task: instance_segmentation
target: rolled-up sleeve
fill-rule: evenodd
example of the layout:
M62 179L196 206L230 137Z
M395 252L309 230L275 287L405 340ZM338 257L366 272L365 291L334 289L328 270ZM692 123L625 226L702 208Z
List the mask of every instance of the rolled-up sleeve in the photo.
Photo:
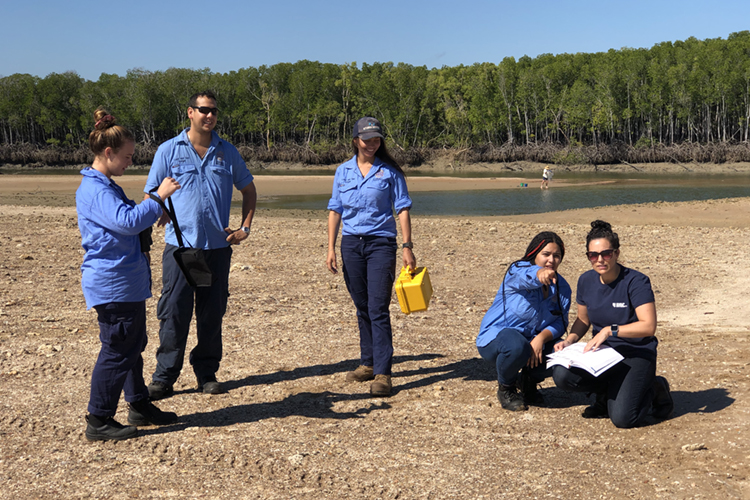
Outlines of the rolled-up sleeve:
M240 191L249 185L254 179L244 160L238 151L234 147L232 152L233 158L231 163L232 165L233 183L236 189Z
M394 172L393 181L391 185L391 195L394 202L394 206L396 213L398 213L405 209L410 209L412 206L412 201L409 195L407 185L404 176L397 172Z
M332 189L332 195L328 203L327 209L336 212L340 214L343 213L343 204L341 200L340 192L339 188L340 180L340 169L337 169L334 178Z

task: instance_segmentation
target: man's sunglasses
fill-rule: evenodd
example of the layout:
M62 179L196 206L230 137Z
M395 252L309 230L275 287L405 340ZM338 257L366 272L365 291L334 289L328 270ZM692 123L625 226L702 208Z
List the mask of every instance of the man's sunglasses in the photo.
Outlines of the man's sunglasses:
M192 108L197 110L201 113L205 115L209 115L209 114L213 113L214 116L216 116L219 110L215 107L197 106L191 106Z
M600 255L604 261L609 261L612 257L616 250L614 249L609 249L599 252L586 252L587 258L592 262L597 262Z

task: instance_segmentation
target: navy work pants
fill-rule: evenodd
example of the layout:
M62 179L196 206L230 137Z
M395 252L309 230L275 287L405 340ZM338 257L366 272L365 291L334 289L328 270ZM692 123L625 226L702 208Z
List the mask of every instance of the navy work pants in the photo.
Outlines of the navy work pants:
M345 283L356 307L360 338L361 365L372 366L375 374L391 375L393 351L392 333L389 309L395 274L397 244L395 238L388 237L343 235L341 242L341 251Z
M584 370L576 368L567 368L560 366L553 367L553 377L557 387L566 391L592 393L607 396L607 406L610 419L617 428L630 428L643 425L652 410L652 401L654 397L653 387L656 365L655 361L646 358L634 357L625 359L596 378Z
M135 402L147 398L149 394L143 378L143 361L142 354L147 344L145 300L140 302L113 302L95 306L98 316L100 331L101 349L92 373L90 398L87 412L98 417L110 417L116 414L120 394L124 391L126 402Z
M207 263L213 274L213 286L193 288L189 285L174 258L174 253L178 247L167 244L162 257L163 272L162 281L163 286L157 308L157 316L160 321L160 345L156 353L157 365L152 381L173 385L178 378L183 365L190 324L195 307L197 344L190 354L189 361L200 384L214 379L222 357L222 323L228 300L228 280L232 251L231 247L204 251Z
M483 359L495 364L497 373L498 383L502 385L510 386L515 384L520 370L526 365L532 353L530 342L524 335L513 329L507 328L500 331L495 339L485 346L478 348L479 353ZM546 359L540 364L528 371L529 375L534 383L539 383L551 375L551 370L546 370ZM554 340L544 344L543 352L545 356L553 352Z

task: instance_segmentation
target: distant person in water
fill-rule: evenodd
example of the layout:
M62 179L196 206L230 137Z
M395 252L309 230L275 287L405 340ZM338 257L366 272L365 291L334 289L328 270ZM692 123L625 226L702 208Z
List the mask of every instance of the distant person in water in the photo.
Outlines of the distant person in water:
M116 124L116 119L101 108L94 113L95 126L89 137L90 147L95 156L92 166L82 170L83 179L76 193L76 206L84 254L82 266L82 286L87 307L97 311L100 330L101 350L91 375L91 387L85 435L91 441L122 440L137 436L137 425L165 425L177 421L176 413L160 411L150 400L143 376L143 352L147 344L145 300L151 296L151 273L139 235L159 220L163 211L155 200L144 200L139 206L130 200L112 178L122 176L126 168L131 165L135 145L133 135L126 129ZM124 391L129 407L128 422L133 426L125 426L114 420L120 395ZM158 187L158 195L165 200L181 186L172 178L165 178Z
M549 181L553 175L553 173L549 166L545 166L543 172L542 180L540 188L543 189L549 189Z

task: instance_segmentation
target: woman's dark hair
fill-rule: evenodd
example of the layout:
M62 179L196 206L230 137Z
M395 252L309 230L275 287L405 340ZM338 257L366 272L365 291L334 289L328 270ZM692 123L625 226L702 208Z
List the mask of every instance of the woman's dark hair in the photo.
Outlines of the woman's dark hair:
M522 262L534 263L537 255L550 243L554 243L559 246L561 254L561 261L565 254L565 247L563 241L556 233L549 231L545 231L537 234L530 242L523 257L511 263L508 267L504 276L502 285L503 289L503 304L505 309L505 278L512 273L512 269ZM560 311L553 311L553 314L558 314L563 316L564 332L568 329L568 318L564 316L561 308ZM556 295L558 306L562 308L560 297L560 288L559 283L556 287Z
M389 165L400 173L405 176L405 174L402 168L394 158L390 154L387 149L384 138L381 138L380 146L376 152L375 156L385 163ZM356 144L357 137L352 139L352 145L355 156L358 154L358 148Z
M560 248L561 254L561 258L564 258L565 253L565 249L563 241L556 233L549 231L546 231L539 233L532 239L527 248L524 257L513 263L522 262L520 261L534 262L536 257L540 251L550 243L556 243Z
M586 238L586 247L588 251L590 241L597 239L607 239L613 249L619 249L620 245L618 234L613 232L610 224L604 221L596 220L591 223L591 229Z
M135 142L133 134L125 128L116 124L116 119L106 111L103 107L99 107L94 113L94 129L89 136L89 143L91 151L97 156L101 155L108 146L116 153L126 142Z

